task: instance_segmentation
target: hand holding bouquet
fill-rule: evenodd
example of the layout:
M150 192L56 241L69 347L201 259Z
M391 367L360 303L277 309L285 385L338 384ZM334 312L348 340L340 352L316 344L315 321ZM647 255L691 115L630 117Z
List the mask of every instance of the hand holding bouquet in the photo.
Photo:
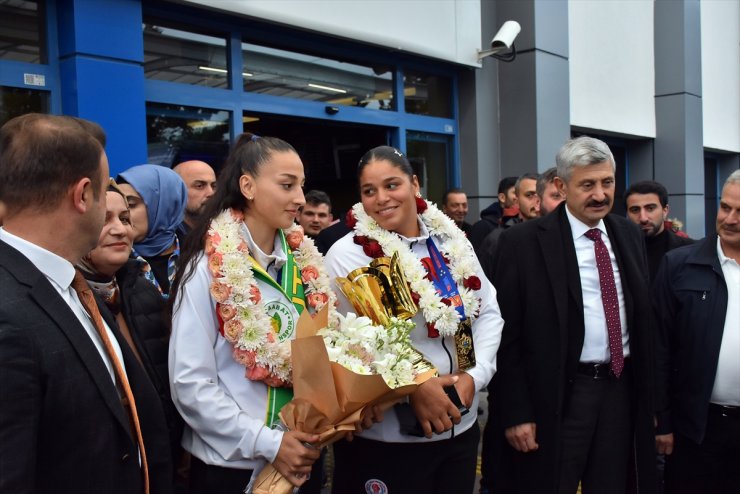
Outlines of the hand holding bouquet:
M298 322L296 339L292 341L292 354L294 399L283 407L280 416L287 429L319 434L320 440L316 447L323 447L342 438L348 433L356 431L366 408L377 405L386 409L415 390L417 386L436 374L436 369L420 364L419 355L411 346L410 333L414 323L395 318L390 319L387 327L374 324L369 318L350 314L340 318L339 327L327 328L327 311L323 310L312 319L305 311ZM255 494L284 494L292 491L294 485L271 465L267 465L259 474L248 492Z

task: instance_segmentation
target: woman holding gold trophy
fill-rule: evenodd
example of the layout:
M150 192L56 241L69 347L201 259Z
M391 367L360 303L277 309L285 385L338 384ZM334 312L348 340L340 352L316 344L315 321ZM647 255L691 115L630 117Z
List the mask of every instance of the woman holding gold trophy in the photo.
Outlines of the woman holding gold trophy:
M173 326L169 352L169 372L173 401L186 423L182 446L192 454L189 493L242 494L253 472L269 461L293 486L304 484L320 451L305 445L316 442L319 436L297 431L286 432L270 427L277 423L277 413L291 398L290 340L294 338L298 315L305 310L316 311L336 303L321 255L294 221L299 208L305 203L303 192L304 166L293 147L278 138L259 137L246 133L240 137L218 179L216 192L183 247L178 272L173 284Z
M354 311L382 323L384 309L394 308L393 316L411 318L415 325L410 338L427 365L435 366L439 375L418 386L406 403L398 404L384 413L383 421L355 436L354 441L335 443L334 492L444 493L473 491L480 433L477 422L478 391L485 387L495 371L495 359L503 325L494 289L484 274L469 242L453 221L419 195L419 184L407 159L396 148L381 146L368 151L360 160L358 172L361 201L352 208L347 221L353 231L335 243L327 254L326 263L330 278L336 279L344 296L339 297L339 313Z

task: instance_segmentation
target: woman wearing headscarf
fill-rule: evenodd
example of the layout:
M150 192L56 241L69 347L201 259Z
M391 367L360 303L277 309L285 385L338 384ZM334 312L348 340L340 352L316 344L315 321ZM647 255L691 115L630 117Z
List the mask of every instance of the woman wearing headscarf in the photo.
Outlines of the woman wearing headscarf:
M176 261L179 256L180 248L176 233L177 226L182 223L187 202L187 188L180 176L170 169L157 165L145 164L130 168L118 175L116 180L126 197L135 234L134 241L134 254L140 256L147 262L149 266L143 266L143 271L148 280L157 286L164 298L168 297L171 282L174 278Z
M182 420L177 412L171 399L168 381L167 360L170 325L165 310L165 301L155 287L143 277L139 266L140 260L129 258L135 233L132 225L130 212L124 194L112 180L106 195L107 208L105 223L101 231L98 244L78 265L92 289L104 302L116 319L118 326L158 393L164 410L170 437L170 445L175 465L180 455L179 441L182 431Z

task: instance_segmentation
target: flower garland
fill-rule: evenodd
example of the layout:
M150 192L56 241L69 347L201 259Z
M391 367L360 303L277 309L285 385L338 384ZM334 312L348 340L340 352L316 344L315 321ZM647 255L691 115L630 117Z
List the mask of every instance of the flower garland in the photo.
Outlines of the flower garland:
M460 319L459 314L450 300L439 295L424 265L424 260L420 261L397 233L388 231L379 226L377 222L365 212L362 203L356 203L348 216L348 225L355 231L355 243L362 246L366 256L375 258L398 253L400 266L411 288L414 300L421 309L425 318L430 337L451 336L456 333ZM438 237L443 241L439 247L451 274L457 285L466 316L470 317L472 322L479 314L481 302L475 292L480 289L481 282L476 273L476 257L464 234L449 217L440 211L435 205L417 197L417 211L430 234Z
M208 258L208 266L213 278L210 291L217 303L217 314L222 335L234 346L233 356L235 360L246 367L246 377L251 380L263 381L273 387L291 386L290 339L280 343L273 328L271 319L266 313L260 290L249 260L250 253L245 238L244 216L241 211L232 209L223 211L212 221L206 237L205 252ZM315 247L313 240L304 235L302 227L294 225L284 231L287 243L292 250L295 262L301 274L307 305L316 312L328 304L330 321L337 321L335 306L336 296L330 288L330 279L324 268L322 256Z

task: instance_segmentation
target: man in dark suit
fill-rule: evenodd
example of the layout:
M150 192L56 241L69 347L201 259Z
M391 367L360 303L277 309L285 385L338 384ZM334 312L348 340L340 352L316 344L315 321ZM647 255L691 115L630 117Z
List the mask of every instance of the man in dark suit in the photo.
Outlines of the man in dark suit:
M505 231L501 236L494 266L494 285L508 288L497 293L505 324L494 379L491 418L501 432L493 454L499 475L494 475L492 492L553 493L576 493L580 481L583 493L623 494L634 479L639 480L639 492L655 492L655 455L651 384L653 363L644 242L638 228L626 219L608 214L614 202L615 162L607 145L595 138L581 137L567 142L557 154L557 186L566 199L553 213ZM629 471L635 465L638 474Z
M740 170L736 170L728 179L723 188L716 220L717 235L709 236L695 244L670 251L665 256L653 286L653 307L658 326L656 351L657 367L657 384L656 401L658 417L656 441L659 452L666 454L665 480L667 493L740 493L740 361L737 353L740 346L740 198Z
M680 236L664 225L669 215L668 192L662 184L654 181L641 181L631 185L624 194L627 217L640 227L645 237L650 278L654 279L659 265L665 253L678 247L693 244L693 240L687 237Z
M83 303L73 287L74 264L96 245L106 216L107 159L99 142L70 118L29 113L11 120L0 129L0 200L8 207L0 235L0 451L0 493L167 493L171 491L171 464L168 453L167 432L161 405L142 368L109 317L105 323L93 321L98 312ZM124 403L121 397L131 387L133 402ZM143 472L148 459L148 476Z

